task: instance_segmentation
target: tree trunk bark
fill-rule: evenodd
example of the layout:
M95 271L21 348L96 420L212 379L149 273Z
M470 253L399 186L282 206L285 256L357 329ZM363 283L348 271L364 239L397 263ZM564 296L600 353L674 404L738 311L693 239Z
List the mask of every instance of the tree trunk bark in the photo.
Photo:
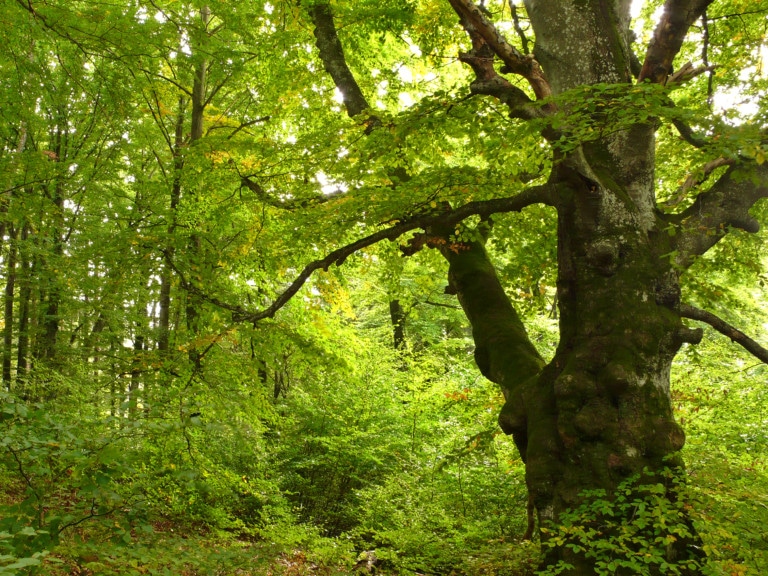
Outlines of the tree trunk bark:
M181 174L184 164L182 149L184 145L184 127L186 100L182 95L179 99L175 130L173 156L174 177L171 192L169 211L170 222L168 226L168 233L170 242L166 250L168 258L174 257L173 236L176 229L176 212L181 196ZM161 275L161 280L159 304L158 349L161 353L165 353L169 350L172 270L166 262Z
M664 243L657 234L632 234L615 217L613 200L609 203L612 216L601 210L597 192L586 185L580 190L573 190L566 205L560 207L558 293L561 340L554 359L545 366L503 290L481 243L446 244L442 251L449 262L449 285L455 291L472 325L476 363L484 375L501 386L506 401L499 418L501 429L512 435L526 465L526 479L539 519L539 526L553 526L563 514L582 503L584 491L603 489L610 499L619 484L636 473L655 483L652 473L668 467L679 471L682 463L676 453L683 447L684 433L674 420L669 395L670 364L685 335L676 307L680 304L677 278L664 255ZM549 549L546 565L563 561L576 567L566 574L594 574L594 563L563 545ZM694 535L669 545L669 561L697 556ZM599 192L604 199L612 194L608 189Z
M392 299L389 303L389 310L393 333L393 345L395 350L399 350L402 349L405 343L405 335L404 328L406 316L405 311L398 299Z
M202 57L196 65L192 94L191 132L190 137L190 145L193 145L203 137L204 115L206 105L207 75L209 60ZM187 293L185 309L186 315L187 327L192 335L197 335L200 331L200 323L199 319L202 300L197 296L191 293ZM202 261L201 257L202 247L201 236L194 231L190 236L188 248L193 264L193 275L196 267L198 276L201 270ZM201 367L201 354L195 345L191 345L188 355L197 370ZM204 30L201 34L207 34L206 30L211 17L210 7L205 6L199 11Z
M63 176L59 175L50 188L50 198L52 205L52 209L49 215L51 224L51 257L45 262L49 278L49 285L43 288L46 304L42 323L44 332L40 350L40 357L52 361L56 355L56 349L60 325L59 310L62 296L58 270L64 253L64 243L62 236L64 213L64 187ZM54 134L54 151L57 163L61 164L67 153L69 135L65 126L56 126ZM63 125L66 126L66 114L62 112L59 117Z
M134 357L132 361L133 367L131 371L131 376L128 393L128 415L131 421L135 420L138 410L139 396L139 392L142 386L142 369L143 365L142 354L144 350L144 336L140 334L135 334L133 344ZM136 327L137 331L141 329L139 326Z
M11 391L12 369L13 321L14 301L16 277L16 266L18 249L17 242L17 232L12 225L9 234L7 265L7 274L5 290L4 315L4 335L3 339L4 343L3 354L2 379L6 390Z
M29 258L29 251L26 245L29 235L29 225L25 224L22 229L20 250L21 254L20 269L20 287L18 313L17 371L16 377L17 385L25 382L29 369L28 361L29 343L29 320L32 294L31 285L31 277L33 265Z

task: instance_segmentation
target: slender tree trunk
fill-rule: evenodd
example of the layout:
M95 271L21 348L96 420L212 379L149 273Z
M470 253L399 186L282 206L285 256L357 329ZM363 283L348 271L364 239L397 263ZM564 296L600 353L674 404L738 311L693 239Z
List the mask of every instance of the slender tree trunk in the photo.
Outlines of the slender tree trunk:
M129 417L131 420L135 420L138 410L139 396L142 385L142 353L144 349L145 340L143 335L138 334L134 336L133 349L134 352L133 365L128 393ZM137 330L140 328L137 325Z
M51 187L51 198L52 209L49 215L51 224L51 244L50 257L47 262L46 271L49 276L49 284L44 289L46 296L43 323L43 337L40 356L50 361L55 358L60 323L59 310L62 296L58 269L61 264L64 253L64 243L62 237L63 224L64 188L63 177L59 175ZM57 163L61 163L67 151L68 143L68 133L66 128L67 118L62 112L59 116L60 125L56 127L53 140L55 144L54 150Z
M17 377L17 386L25 381L29 370L28 360L29 340L29 322L32 292L31 287L31 277L33 265L29 258L29 252L26 245L29 237L29 225L25 224L22 229L20 250L21 254L20 269L20 284L18 314L18 333L16 379Z
M18 248L17 241L17 232L12 225L9 233L9 237L7 263L7 273L4 297L4 329L3 340L4 344L3 353L2 378L5 389L11 391L12 375L12 360L13 328L14 324L13 319L15 288L17 273L16 269Z
M203 137L205 106L206 108L207 75L209 60L202 57L196 66L192 94L192 109L190 142L192 146ZM202 300L193 294L188 293L186 303L186 315L187 327L192 335L197 335L200 331L199 319ZM201 275L202 270L202 247L201 238L198 233L193 232L190 236L188 250L191 257L193 274ZM194 344L189 351L189 357L196 368L200 368L201 354ZM206 6L199 11L203 26L206 30L211 17L210 9Z
M393 331L393 345L396 351L402 349L405 343L405 339L404 326L406 317L405 312L399 300L397 298L389 301L390 318Z
M184 142L184 128L186 100L182 95L179 99L175 130L173 156L173 163L174 175L170 198L168 234L170 242L166 249L168 258L173 258L174 254L173 238L176 228L176 212L181 196L181 175L184 164L183 152ZM173 275L170 266L166 263L162 269L159 302L158 350L162 353L166 353L169 349L170 331L171 292Z

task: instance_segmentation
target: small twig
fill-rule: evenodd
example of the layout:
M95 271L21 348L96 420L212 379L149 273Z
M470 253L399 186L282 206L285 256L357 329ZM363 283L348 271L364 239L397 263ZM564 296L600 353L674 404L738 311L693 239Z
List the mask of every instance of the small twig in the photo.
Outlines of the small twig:
M38 516L37 520L38 524L38 528L41 528L43 523L43 514L44 510L41 497L34 486L30 477L25 470L22 462L17 453L11 446L7 446L13 457L16 462L18 470L25 482L37 501L37 512Z
M97 505L95 498L92 501L90 510L88 514L82 518L65 524L58 529L57 534L61 534L65 530L72 527L76 526L90 519L100 517L107 516L111 514L117 510L117 508L112 508L105 512L97 513L96 510Z
M461 307L457 305L451 304L442 303L438 302L434 302L430 300L426 300L421 303L425 304L438 307L442 307L454 309L461 309Z

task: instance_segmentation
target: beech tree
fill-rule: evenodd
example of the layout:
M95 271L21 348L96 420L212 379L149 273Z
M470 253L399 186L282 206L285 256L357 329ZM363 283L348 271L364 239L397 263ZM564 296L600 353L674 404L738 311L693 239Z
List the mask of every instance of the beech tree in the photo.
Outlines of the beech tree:
M712 312L701 309L690 278L703 276L722 239L758 232L768 191L764 0L650 0L643 10L645 28L632 21L630 0L421 1L181 2L44 2L16 0L13 15L50 43L31 42L37 56L26 65L60 71L62 89L49 88L59 106L91 119L100 146L79 144L74 157L53 146L64 135L86 133L79 123L50 111L45 131L26 119L37 112L32 98L12 114L2 138L7 185L0 206L7 239L3 381L8 389L32 368L26 352L30 275L48 261L28 255L26 236L45 227L56 262L71 262L82 238L80 267L101 296L93 311L82 305L91 293L80 285L66 292L68 308L82 308L83 319L63 318L63 283L38 281L35 362L51 362L65 332L76 344L79 327L94 341L119 309L125 318L112 322L112 344L132 340L125 362L132 417L138 417L138 399L148 403L145 352L158 351L158 363L187 387L204 371L213 344L239 329L249 339L263 379L270 360L256 351L250 326L277 317L307 283L328 299L338 266L362 253L371 263L394 258L380 243L396 241L401 258L442 258L447 294L455 295L471 327L477 367L505 396L498 424L514 441L526 466L526 481L546 552L543 564L572 575L595 574L597 557L575 536L555 531L562 518L600 490L611 500L629 480L663 486L660 496L681 514L675 529L642 526L640 537L659 546L648 573L701 573L702 548L673 481L683 476L684 431L672 413L670 375L677 350L702 339L702 329L687 321L709 324L766 362L767 350ZM559 346L550 359L530 336L506 279L515 269L552 300L559 324ZM109 282L125 268L95 256L86 236L109 235L110 225L127 237L121 246L139 265L123 295L115 296ZM99 180L70 176L100 171L108 158L110 199L90 198L81 219L77 193L92 190ZM50 201L38 225L10 209L39 188ZM395 292L388 294L396 349L406 347L406 315ZM77 55L78 76L54 64L60 43ZM97 121L101 98L118 79L125 83L107 103L113 122ZM554 245L553 272L525 252ZM595 527L590 540L617 538L620 529ZM27 38L16 39L15 61L23 62ZM14 341L20 358L14 371L11 351ZM630 565L617 565L617 573L635 573ZM93 343L82 357L100 356ZM3 84L5 100L16 88ZM93 29L80 26L85 14Z
M526 480L540 524L557 523L562 513L576 506L587 490L603 489L612 495L623 480L638 473L651 479L668 465L680 471L684 433L671 412L669 370L682 343L699 343L703 332L685 326L683 317L710 323L764 359L766 351L718 318L685 302L679 278L733 228L757 233L759 222L749 214L750 207L768 194L764 124L759 127L752 153L739 149L712 160L702 168L704 178L723 165L729 167L682 210L673 212L659 202L656 168L656 134L665 121L673 124L688 145L706 150L720 135L716 129L698 137L668 95L674 87L712 69L705 63L696 69L688 62L673 74L673 65L693 24L706 16L711 0L666 1L648 45L635 47L630 26L630 2L525 1L525 6L536 41L533 51L519 26L521 49L510 44L494 23L493 15L482 5L463 0L449 0L472 46L458 56L474 72L470 94L490 96L506 106L512 118L535 124L553 151L545 182L510 196L482 202L470 210L487 220L496 212L518 210L537 203L555 207L557 234L557 299L561 337L555 357L546 363L530 339L484 248L491 226L483 223L464 235L456 226L471 211L445 204L443 214L422 216L422 233L410 241L406 254L425 245L438 248L449 264L447 290L457 296L472 327L477 365L484 376L500 385L506 400L498 421L503 431L513 436L526 466ZM340 92L351 117L370 108L346 63L332 20L330 5L316 4L311 10L320 57ZM544 564L560 564L567 574L595 574L594 557L566 539L552 546ZM668 540L666 561L681 563L683 573L697 573L701 550L693 527ZM691 194L697 180L687 180L679 194ZM366 121L374 131L379 120L371 114ZM510 5L516 25L518 6ZM393 177L393 186L409 177ZM524 88L509 77L525 80ZM630 565L618 570L635 573Z

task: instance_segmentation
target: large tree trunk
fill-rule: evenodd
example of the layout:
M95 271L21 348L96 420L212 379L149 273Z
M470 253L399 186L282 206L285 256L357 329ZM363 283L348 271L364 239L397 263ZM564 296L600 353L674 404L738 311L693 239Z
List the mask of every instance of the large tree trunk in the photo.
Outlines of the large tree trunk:
M190 145L194 145L203 138L204 116L206 106L207 76L209 60L203 57L196 63L192 95L192 103ZM201 332L200 318L200 312L203 302L201 298L193 293L187 292L185 308L187 329L194 338ZM199 275L202 264L202 240L199 233L193 232L190 237L187 249L191 256L193 271L197 266ZM198 371L201 367L202 355L196 344L189 348L188 357ZM210 7L204 6L200 11L201 22L206 34L211 15ZM196 199L196 192L192 191L190 195Z
M544 367L508 300L480 242L442 250L450 264L449 279L472 325L478 366L485 376L500 384L507 400L499 418L502 429L513 436L526 465L526 479L542 527L555 526L563 514L583 504L586 491L602 490L611 501L620 483L637 474L642 482L659 482L655 474L667 468L680 475L683 465L677 453L684 445L684 433L674 419L670 399L670 367L677 349L693 336L681 323L678 275L667 255L675 250L665 230L669 223L657 216L654 185L654 126L639 124L623 131L607 130L605 135L566 152L557 152L549 182L557 191L552 201L558 213L558 271L557 298L560 314L560 341L554 359ZM535 55L544 72L522 66L513 71L527 77L538 97L558 94L585 84L630 84L633 57L628 44L629 1L526 0L525 4L536 34ZM483 16L465 0L450 0L473 41L473 51L461 56L477 73L474 91L497 95L482 82L499 76L480 59L505 49L492 34L482 34ZM548 543L548 531L542 532L547 564L567 563L566 575L594 575L595 559L584 553L584 541L575 536ZM693 530L683 517L684 530L667 544L664 556L668 562L694 560L699 554ZM526 99L508 88L510 109L522 118L525 112L513 107ZM641 537L653 544L658 526L650 525ZM611 538L611 528L602 527L601 542ZM650 573L662 573L658 563L649 565ZM637 573L626 566L614 573ZM671 503L676 498L671 488L666 495ZM697 574L695 561L685 569Z
M768 187L733 178L738 168L733 167L681 214L664 216L655 203L655 119L619 126L600 126L601 116L582 114L576 121L592 120L598 128L590 135L570 133L568 113L575 100L558 99L564 92L595 84L631 87L635 79L664 85L687 31L713 0L668 0L642 65L630 49L630 0L524 0L537 41L533 55L523 37L523 54L507 43L488 17L489 11L469 0L448 0L471 40L471 49L458 57L475 71L472 93L493 96L508 107L513 118L539 121L560 112L559 122L543 123L541 136L552 143L553 167L546 185L534 187L511 198L510 211L540 201L557 209L560 341L554 359L545 365L498 279L483 240L489 229L484 223L469 243L452 238L457 210L446 209L447 218L430 220L426 236L411 241L409 252L426 245L438 246L449 264L449 286L456 294L472 326L477 365L485 376L500 385L506 400L498 420L503 430L512 435L524 461L529 492L539 518L546 565L556 565L556 573L592 576L601 560L618 560L606 570L618 574L667 574L670 562L680 574L700 574L700 545L674 485L684 472L679 454L685 434L673 418L670 397L670 373L673 357L683 342L695 342L701 334L682 325L678 274L718 241L730 226L753 232L759 228L747 211L759 198L768 196ZM328 3L320 2L310 10L320 58L342 94L350 117L369 107L345 61ZM620 508L630 482L653 487L659 521L637 517L631 503ZM559 522L598 493L615 515L610 521L599 521L593 508L578 519L584 526L570 532ZM528 94L501 74L522 76L532 89ZM373 116L367 121L369 133L379 125ZM768 167L760 167L760 179L768 182ZM595 102L597 111L608 102ZM521 17L513 6L515 23ZM621 540L630 531L633 539Z
M503 431L512 434L526 465L526 479L542 527L557 522L563 513L579 505L586 490L604 489L609 499L619 484L632 475L681 467L676 454L684 444L684 434L673 418L669 393L669 375L673 355L686 335L675 309L679 303L676 279L654 234L631 233L615 217L623 212L610 201L608 210L588 187L574 191L560 218L559 245L560 273L558 283L561 340L553 361L544 366L496 276L487 254L480 243L448 247L443 251L450 264L449 279L472 325L478 366L484 375L501 386L506 400L499 419ZM564 545L551 548L545 562L552 565L562 560L576 567L568 574L594 574L594 563ZM669 561L697 555L690 539L680 538L667 551ZM654 542L653 526L649 526L648 542ZM659 481L645 474L645 481Z

